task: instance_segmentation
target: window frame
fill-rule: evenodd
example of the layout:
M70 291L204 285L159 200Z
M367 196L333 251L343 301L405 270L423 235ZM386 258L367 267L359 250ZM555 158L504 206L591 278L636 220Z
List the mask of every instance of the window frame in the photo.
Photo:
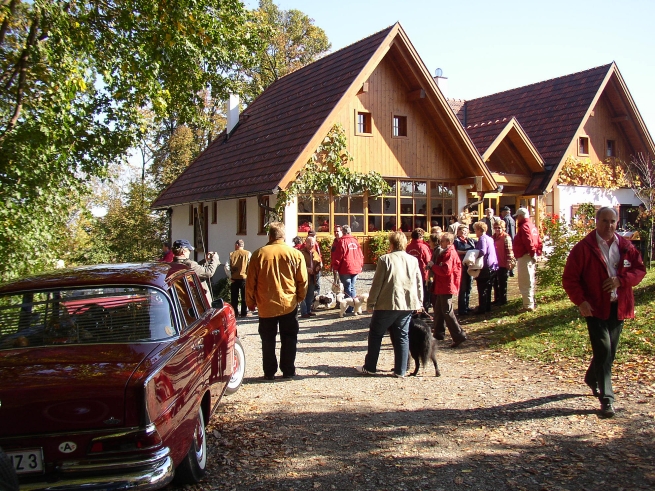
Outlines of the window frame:
M238 199L237 204L237 228L236 235L247 235L247 199L243 198L244 199Z
M408 139L408 119L406 115L398 114L392 114L392 138L397 139ZM395 122L398 121L398 124Z
M265 207L270 206L270 196L266 195L258 198L258 235L266 235L267 233L265 229L265 226L267 222L267 212Z
M579 136L578 139L578 155L581 156L589 156L590 146L590 140L588 136Z
M606 139L605 148L605 157L608 158L615 158L619 155L617 155L616 140L614 139Z
M359 110L355 110L354 115L355 119L354 123L355 135L362 136L372 136L373 120L371 113L369 111ZM359 121L360 115L364 117L363 127L364 131L360 131L360 123Z

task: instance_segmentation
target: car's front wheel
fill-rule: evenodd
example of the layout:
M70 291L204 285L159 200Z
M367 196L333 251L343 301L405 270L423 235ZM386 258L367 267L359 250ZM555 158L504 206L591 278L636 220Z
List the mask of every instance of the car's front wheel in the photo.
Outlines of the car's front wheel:
M175 475L175 482L182 484L194 484L199 482L205 474L207 461L207 448L204 419L202 410L199 406L191 446L187 454L176 470Z
M225 392L228 395L235 393L242 384L244 378L246 366L245 352L239 338L236 338L234 347L233 366L232 375Z

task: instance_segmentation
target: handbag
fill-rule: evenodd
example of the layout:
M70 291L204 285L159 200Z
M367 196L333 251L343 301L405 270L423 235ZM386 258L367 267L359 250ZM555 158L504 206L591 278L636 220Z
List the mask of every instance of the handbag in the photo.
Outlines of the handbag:
M466 266L472 267L476 267L472 265L474 265L476 260L478 259L480 251L476 249L471 249L466 252L462 260L462 264Z

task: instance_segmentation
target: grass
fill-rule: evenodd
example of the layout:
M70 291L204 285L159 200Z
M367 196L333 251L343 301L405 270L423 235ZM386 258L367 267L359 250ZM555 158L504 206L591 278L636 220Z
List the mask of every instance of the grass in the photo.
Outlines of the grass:
M494 316L485 323L478 323L474 331L485 336L493 349L506 350L523 359L545 363L571 362L579 360L587 363L591 355L591 350L585 321L561 288L537 289L537 311L528 313L517 313L522 304L520 298L514 300L496 312ZM635 319L626 320L619 345L615 367L639 373L647 372L650 380L655 372L655 270L650 270L640 285L635 288Z

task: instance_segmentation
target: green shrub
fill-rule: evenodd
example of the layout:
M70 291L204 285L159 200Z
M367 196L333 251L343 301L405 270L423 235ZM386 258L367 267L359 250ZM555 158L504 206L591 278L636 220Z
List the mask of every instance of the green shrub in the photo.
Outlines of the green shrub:
M545 262L536 270L537 282L542 287L562 288L561 283L564 267L569 254L574 245L585 237L595 226L594 222L595 208L592 203L581 204L570 224L556 214L552 215L546 215L541 224L541 231L543 238Z
M214 299L221 298L228 304L231 300L230 280L227 277L226 278L222 278L215 283L212 288L213 297Z
M323 237L318 240L319 248L320 246L321 255L323 263L323 271L331 271L331 250L332 244L334 240L334 236L329 236L327 237Z
M369 238L368 247L368 254L370 259L373 263L377 263L377 261L380 256L389 252L389 246L388 233L384 232L379 232Z

